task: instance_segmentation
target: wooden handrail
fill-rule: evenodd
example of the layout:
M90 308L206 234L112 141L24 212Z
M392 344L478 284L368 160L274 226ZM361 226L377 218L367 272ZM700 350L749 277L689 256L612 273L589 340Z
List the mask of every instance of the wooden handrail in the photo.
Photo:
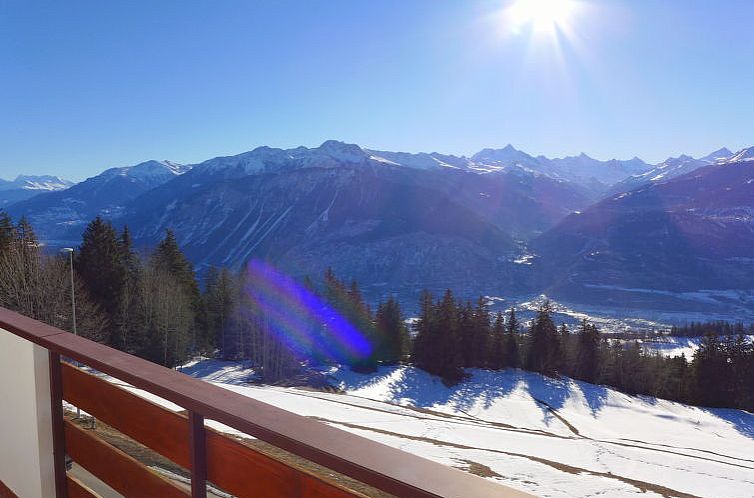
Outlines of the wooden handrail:
M62 363L63 398L103 422L184 468L193 470L194 464L189 456L193 454L186 436L189 432L189 421L186 416L166 409L125 389L68 364ZM326 497L339 498L352 498L361 494L346 490L342 486L307 471L298 469L255 450L210 428L205 428L206 446L209 464L207 478L218 487L240 498L296 496L302 498ZM249 485L250 481L254 483L253 489Z
M72 458L97 477L124 496L142 496L174 498L188 498L190 494L169 480L164 478L135 459L117 448L105 442L88 431L81 428L66 419L65 428L66 448Z
M0 307L0 328L4 329L62 356L66 356L181 406L189 411L219 422L304 458L396 496L410 498L454 498L525 497L530 495L402 451L258 401L58 329Z

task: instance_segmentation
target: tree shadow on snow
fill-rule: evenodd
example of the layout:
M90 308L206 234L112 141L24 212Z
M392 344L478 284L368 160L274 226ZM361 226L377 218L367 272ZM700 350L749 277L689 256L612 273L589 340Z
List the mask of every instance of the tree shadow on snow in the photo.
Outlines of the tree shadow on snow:
M599 385L591 384L579 381L573 381L573 384L580 390L593 417L595 417L606 403L608 396L608 390L606 387Z
M380 384L393 374L398 367L379 367L378 371L374 373L368 374L361 373L351 370L346 367L342 367L334 377L337 386L347 391L354 391Z
M500 372L484 370L475 370L471 372L471 376L469 380L454 386L456 392L452 398L454 405L458 410L467 411L480 402L485 410L490 408L497 400L509 396L517 387L521 381L521 377L516 369L506 369L504 375Z
M203 359L187 366L180 367L179 371L187 375L207 381L231 384L242 384L250 382L254 378L255 373L250 362L227 361L215 359Z
M721 408L702 408L703 411L707 412L732 424L739 433L748 438L754 440L754 414L742 410Z
M439 405L447 406L462 412L468 411L480 402L485 410L493 405L495 401L510 394L520 382L520 375L513 370L507 375L502 375L498 372L479 370L470 370L467 378L455 385L446 386L441 379L416 368L406 367L382 367L374 374L366 375L344 370L337 374L338 384L347 391L353 391L386 383L386 400L403 404L408 403L416 407L429 408Z

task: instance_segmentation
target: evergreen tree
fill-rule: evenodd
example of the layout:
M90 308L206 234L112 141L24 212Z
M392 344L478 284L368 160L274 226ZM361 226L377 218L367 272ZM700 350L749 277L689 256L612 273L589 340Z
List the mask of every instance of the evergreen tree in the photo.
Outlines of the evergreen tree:
M488 363L490 369L499 370L507 366L506 359L505 343L506 339L505 334L504 318L502 312L498 312L495 316L494 324L491 331L491 336L489 352L487 363Z
M506 324L506 334L504 344L505 353L504 356L504 363L506 367L517 368L520 366L520 356L518 344L519 327L520 325L515 312L515 308L512 307L509 312Z
M350 366L353 370L364 373L376 371L381 347L374 321L369 307L364 300L360 290L356 281L353 280L345 296L345 301L340 307L342 312L346 318L358 331L362 333L369 343L371 347L371 351L367 356L352 358Z
M139 258L133 250L130 233L126 225L119 236L119 260L125 273L125 279L113 324L111 338L111 345L129 353L136 354L146 348L146 336L143 329L137 325L138 321L137 294L139 289L138 284L140 276L141 264Z
M86 228L83 234L81 246L76 256L75 268L95 301L105 312L111 325L116 324L122 302L127 275L127 270L122 259L122 252L116 231L109 222L97 216ZM111 339L110 343L116 347L121 345L116 333Z
M706 406L725 406L727 386L729 379L729 368L728 359L721 343L716 335L708 333L703 338L693 357L693 364L695 380L695 397L698 402Z
M208 335L219 348L223 355L227 355L229 346L226 342L229 322L236 306L236 287L233 277L227 268L219 269L213 266L208 271L205 281L205 290L204 299L207 312L207 319Z
M421 294L419 304L420 313L418 318L413 325L415 335L411 358L414 364L420 368L427 370L430 366L432 362L432 349L434 345L432 342L432 333L434 329L434 304L432 295L425 289Z
M532 324L529 339L529 344L527 354L526 369L550 376L554 376L558 374L559 354L559 339L557 329L551 318L551 313L552 309L548 300L541 306L535 319Z
M379 346L377 352L379 361L386 364L396 364L400 362L404 359L408 337L406 326L405 326L399 304L395 298L391 296L385 302L380 304L375 315L375 319Z
M599 351L600 337L597 328L584 319L581 324L576 341L575 363L573 366L573 376L578 379L591 383L595 382L598 373Z
M475 328L474 311L471 302L467 300L465 304L457 303L458 315L457 326L461 344L462 365L466 368L471 368L476 366L477 361L475 347L475 338L476 332Z
M489 368L488 356L489 357L488 351L491 343L490 314L489 307L485 298L481 296L478 299L472 315L472 359L471 366L479 368Z
M420 299L420 316L415 325L416 336L414 348L414 359L416 366L434 375L440 376L446 384L452 384L462 379L463 354L461 350L461 339L459 329L459 311L451 291L447 290L440 302L434 303L430 294L425 289Z
M435 309L436 316L435 329L432 334L436 350L430 372L440 376L446 384L450 385L460 381L463 377L462 367L463 363L463 358L460 351L461 340L459 331L458 314L456 303L451 291L447 290Z

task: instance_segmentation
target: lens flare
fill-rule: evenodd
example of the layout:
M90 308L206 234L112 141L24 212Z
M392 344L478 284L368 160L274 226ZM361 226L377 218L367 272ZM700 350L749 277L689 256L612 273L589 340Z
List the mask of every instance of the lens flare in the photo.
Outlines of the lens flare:
M535 31L550 31L568 25L578 5L575 0L516 0L509 8L509 13L511 21L518 26L530 24Z
M251 260L247 266L247 278L245 290L252 302L262 313L271 332L290 348L300 359L313 359L319 361L334 361L342 363L352 363L369 357L373 348L366 336L329 304L305 287L267 263L259 260Z

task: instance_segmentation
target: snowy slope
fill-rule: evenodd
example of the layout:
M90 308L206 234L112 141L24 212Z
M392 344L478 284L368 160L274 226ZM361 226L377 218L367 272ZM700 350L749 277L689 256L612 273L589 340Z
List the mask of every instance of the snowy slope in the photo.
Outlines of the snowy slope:
M450 389L420 370L404 367L383 368L370 376L333 368L329 375L347 394L324 393L298 389L248 385L253 372L238 363L205 360L184 366L184 372L253 398L457 468L484 474L488 478L545 497L626 496L655 496L754 497L754 415L736 410L704 409L651 398L633 397L599 386L568 380L554 380L518 370L495 372L473 370L471 379ZM172 410L180 408L169 403L161 403Z

